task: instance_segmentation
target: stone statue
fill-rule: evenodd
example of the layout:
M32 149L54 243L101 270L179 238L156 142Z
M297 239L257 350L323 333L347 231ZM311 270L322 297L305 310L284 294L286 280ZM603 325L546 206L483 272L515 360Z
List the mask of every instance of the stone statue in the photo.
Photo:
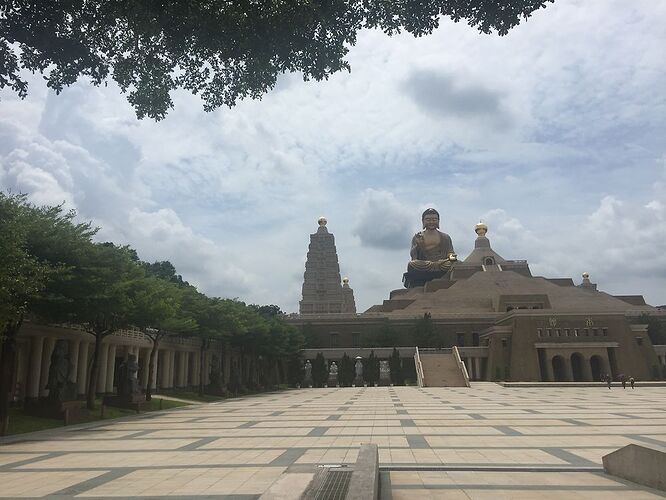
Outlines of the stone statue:
M381 360L379 369L380 375L380 382L382 385L386 384L386 385L390 384L390 370L389 361L385 360Z
M363 384L363 366L362 359L359 357L356 358L355 369L355 377L354 384L360 385Z
M337 385L338 381L338 369L337 364L333 361L329 367L328 384L333 386Z
M309 360L306 360L306 362L304 368L305 369L304 382L305 385L312 386L312 366Z
M49 401L60 402L74 400L76 399L76 384L71 381L71 377L72 367L69 360L68 345L67 341L61 339L56 341L51 357L48 376L48 381L46 387L49 391L48 397Z
M138 380L138 374L139 366L137 362L135 354L129 354L127 360L125 361L119 366L118 391L118 396L130 396L139 393Z
M429 208L423 212L422 217L423 230L415 234L412 240L410 253L411 259L408 265L408 271L446 271L450 269L453 263L457 261L457 256L454 251L451 239L449 235L438 230L440 221L439 214L435 209Z

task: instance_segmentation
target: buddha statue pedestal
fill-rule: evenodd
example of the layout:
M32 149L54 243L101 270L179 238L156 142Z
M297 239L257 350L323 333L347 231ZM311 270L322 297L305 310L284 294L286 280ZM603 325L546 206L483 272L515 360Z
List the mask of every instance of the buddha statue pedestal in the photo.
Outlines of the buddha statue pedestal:
M450 269L445 271L424 271L410 270L404 273L402 280L405 288L411 288L423 286L428 282L432 280L445 277L450 271Z

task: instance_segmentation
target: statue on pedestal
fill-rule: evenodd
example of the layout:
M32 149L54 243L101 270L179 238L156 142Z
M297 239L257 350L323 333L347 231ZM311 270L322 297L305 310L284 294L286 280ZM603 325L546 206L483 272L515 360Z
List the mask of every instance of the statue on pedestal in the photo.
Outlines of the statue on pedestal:
M391 383L390 376L390 370L389 361L385 360L381 360L379 370L380 378L379 380L381 385L388 385Z
M140 393L138 385L138 374L139 366L137 362L135 354L129 354L127 360L122 363L119 367L118 380L118 395L121 396L131 397L136 394Z
M309 360L306 360L306 362L304 368L305 372L304 377L304 385L308 387L312 387L313 383L312 374L312 366Z
M337 364L333 361L330 366L329 368L328 385L331 386L336 386L338 383L338 369Z
M362 359L360 356L356 358L355 369L355 375L354 384L358 386L364 385L363 384L363 366Z
M411 260L408 264L408 271L447 271L457 259L457 255L455 254L450 236L447 234L439 231L440 221L439 213L433 207L423 211L422 218L423 230L415 234L412 240L411 248L410 252Z
M53 402L59 402L76 400L76 384L71 381L72 369L69 358L68 347L67 341L61 339L56 341L51 357L48 375L48 381L46 387L49 391L48 395L48 399Z
M457 256L455 252L449 235L439 231L440 220L439 213L433 207L423 211L422 218L423 230L415 234L412 239L410 253L411 260L408 264L407 271L402 278L406 287L421 286L432 279L443 277L457 261Z

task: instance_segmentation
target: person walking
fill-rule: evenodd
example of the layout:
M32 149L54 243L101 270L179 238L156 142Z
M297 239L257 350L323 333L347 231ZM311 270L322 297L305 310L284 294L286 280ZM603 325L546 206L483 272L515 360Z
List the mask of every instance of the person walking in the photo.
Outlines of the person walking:
M629 378L631 388L634 389L635 381L634 377L630 377L630 380Z
M626 376L623 374L622 373L619 377L620 380L622 384L623 389L626 389Z
M610 374L606 374L606 379L609 391L610 390L611 390L612 379Z

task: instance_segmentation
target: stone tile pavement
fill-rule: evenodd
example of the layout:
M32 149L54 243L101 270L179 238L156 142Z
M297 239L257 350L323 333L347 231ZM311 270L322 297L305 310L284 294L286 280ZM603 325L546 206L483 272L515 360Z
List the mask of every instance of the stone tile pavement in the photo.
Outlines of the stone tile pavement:
M375 443L379 446L383 498L663 498L664 494L604 475L600 468L601 456L630 442L666 447L666 387L629 389L533 387L509 388L490 383L474 383L471 388L417 388L413 387L305 389L259 395L147 414L76 430L68 429L24 437L0 445L0 498L24 498L50 496L61 499L95 497L145 498L149 497L245 499L257 498L285 473L302 472L320 464L354 464L361 443Z

